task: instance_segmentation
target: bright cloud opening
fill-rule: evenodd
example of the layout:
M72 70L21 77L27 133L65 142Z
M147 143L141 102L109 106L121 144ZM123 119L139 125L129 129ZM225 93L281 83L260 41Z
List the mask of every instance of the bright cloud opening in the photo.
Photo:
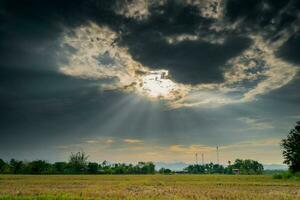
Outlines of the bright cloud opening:
M142 77L141 89L141 93L142 92L153 98L168 98L176 88L176 85L172 80L168 79L168 71L166 70L158 70L156 71L151 71L146 75Z

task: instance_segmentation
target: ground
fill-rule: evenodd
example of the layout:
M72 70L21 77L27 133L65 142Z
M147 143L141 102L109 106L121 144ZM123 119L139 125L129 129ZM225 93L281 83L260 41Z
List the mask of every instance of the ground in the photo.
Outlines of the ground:
M300 199L300 180L276 180L269 176L222 175L36 175L0 175L0 199L97 199L221 199L229 200L238 199L242 200L251 199L271 200L290 199Z

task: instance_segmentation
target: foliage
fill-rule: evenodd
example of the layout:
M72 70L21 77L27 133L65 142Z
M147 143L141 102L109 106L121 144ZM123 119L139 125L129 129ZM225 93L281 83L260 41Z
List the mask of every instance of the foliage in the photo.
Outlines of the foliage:
M247 160L236 159L234 164L232 165L231 166L230 161L228 167L221 166L223 165L215 164L211 163L203 165L190 165L186 168L185 169L187 173L196 174L231 174L235 173L244 174L262 174L263 170L263 165L256 161L247 159Z
M283 179L283 178L282 174L274 174L272 177L275 179Z
M161 168L159 171L160 174L172 174L172 170L165 168Z
M0 173L13 174L155 174L155 165L151 162L139 162L135 165L131 164L119 163L109 164L106 160L101 163L93 162L88 162L88 156L83 152L78 152L76 153L71 153L70 157L68 162L57 162L53 163L53 164L43 160L37 160L29 162L19 161L12 158L8 164L1 159L0 160ZM253 160L246 160L236 159L235 163L232 166L230 161L227 167L217 164L211 163L203 165L190 165L184 169L185 170L179 173L201 174L234 174L237 169L239 173L244 174L262 174L263 170L263 165ZM158 172L162 174L172 174L173 172L169 169L161 168Z
M284 171L286 172L278 173L277 173L272 176L274 180L275 179L286 179L284 180L289 179L300 180L300 172L293 173L290 171Z
M14 159L11 159L9 164L10 168L10 171L14 174L16 174L21 173L24 166L23 167L24 163L22 161L18 161Z
M94 162L87 162L88 156L83 152L78 152L70 154L69 162L56 162L52 164L46 161L42 160L37 160L29 162L25 162L12 159L7 163L0 159L0 173L13 174L155 174L155 165L151 162L140 162L136 165L120 163L110 164L106 161L101 164Z
M283 149L283 151L284 163L288 165L290 170L294 173L300 171L300 120L295 127L290 132L285 139L282 140L281 145Z
M66 168L67 170L68 163L64 162L55 162L52 167L53 171L51 171L55 174L62 174L66 173Z
M93 162L89 162L87 168L88 173L93 174L97 174L98 173L98 169L99 167L98 163Z
M285 172L288 170L276 169L272 170L274 169L266 169L268 170L264 170L263 174L266 175L271 175L280 174Z
M225 168L222 165L210 163L209 164L201 165L197 164L193 165L189 165L189 166L185 168L185 171L192 174L212 174L217 173L222 174L225 172Z
M0 160L0 172L2 173L5 165L7 164L1 159Z
M262 174L264 169L262 164L257 161L248 159L244 160L240 159L236 159L234 163L235 164L228 166L233 170L239 170L237 171L241 174Z
M290 172L289 171L285 171L285 172L274 174L272 177L275 179L287 179L296 178L296 176Z
M69 165L68 172L71 173L76 173L74 174L83 173L87 170L87 164L88 156L83 152L78 152L76 153L71 153L69 160L68 167Z
M51 164L43 160L35 160L37 161L33 161L28 164L28 165L30 169L31 174L47 174L51 173L52 168Z

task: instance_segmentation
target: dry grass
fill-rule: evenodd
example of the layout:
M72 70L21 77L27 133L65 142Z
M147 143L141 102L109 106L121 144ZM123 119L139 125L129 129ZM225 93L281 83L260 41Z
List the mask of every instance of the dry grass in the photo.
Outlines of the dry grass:
M16 175L0 175L0 199L223 199L227 200L238 199L242 200L249 199L273 200L286 199L300 199L300 182L295 180L276 180L269 176L215 175L66 175L56 176L52 175L44 176Z

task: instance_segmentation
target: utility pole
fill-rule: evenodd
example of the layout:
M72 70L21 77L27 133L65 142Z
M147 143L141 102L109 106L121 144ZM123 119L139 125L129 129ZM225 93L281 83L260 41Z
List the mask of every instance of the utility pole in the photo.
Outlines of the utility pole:
M198 165L198 154L196 152L195 156L196 160L196 165Z
M219 147L217 145L216 149L217 153L217 164L219 164Z
M202 165L204 165L204 154L202 152L201 156L202 154Z

